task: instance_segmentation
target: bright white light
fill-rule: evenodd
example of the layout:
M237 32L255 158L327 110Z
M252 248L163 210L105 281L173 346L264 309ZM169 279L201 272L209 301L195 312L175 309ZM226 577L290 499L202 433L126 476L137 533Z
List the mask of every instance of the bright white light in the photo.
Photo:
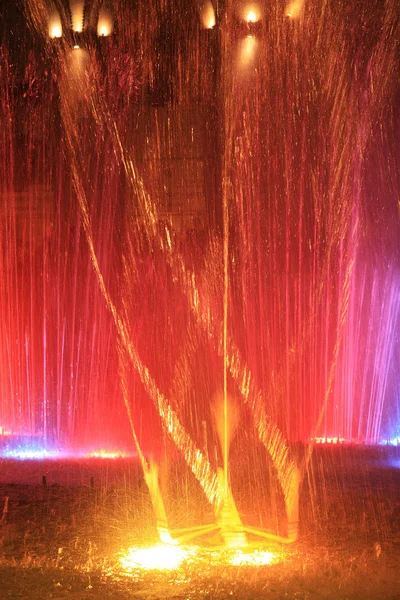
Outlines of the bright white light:
M178 542L172 538L169 531L166 527L162 527L158 526L157 528L160 539L162 543L167 544L173 545L177 545Z
M252 9L248 14L247 16L247 20L249 23L253 23L256 22L257 18L255 13Z
M202 4L200 11L201 22L204 29L211 29L215 27L216 21L215 12L211 1L208 0Z
M51 31L51 37L54 38L58 38L62 37L62 30L61 26L56 26L58 25L54 26L53 27Z
M120 561L124 569L129 572L136 569L157 570L173 570L178 569L184 559L193 554L193 550L189 551L181 547L167 544L157 544L156 546L145 548L129 548L127 556L121 558Z
M76 44L76 45L73 46L74 49L79 49L80 47L80 46Z
M391 438L388 442L385 442L390 445L396 446L400 446L400 436L399 436ZM385 443L384 441L383 443Z
M99 35L103 37L104 36L108 36L109 34L109 30L107 26L103 25L99 27Z

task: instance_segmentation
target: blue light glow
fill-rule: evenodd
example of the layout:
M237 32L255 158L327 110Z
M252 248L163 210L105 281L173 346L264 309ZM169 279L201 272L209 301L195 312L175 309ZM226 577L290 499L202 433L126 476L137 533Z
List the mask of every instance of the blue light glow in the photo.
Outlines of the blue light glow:
M2 453L3 458L11 458L19 460L40 460L52 458L62 458L63 456L60 452L39 447L34 447L30 448L24 447L19 447L15 448L5 448Z
M19 460L40 460L63 459L70 459L99 460L97 459L108 460L135 458L135 454L117 449L82 449L78 451L74 450L69 451L53 449L46 447L37 440L21 440L21 437L18 441L14 440L8 442L0 447L0 458Z

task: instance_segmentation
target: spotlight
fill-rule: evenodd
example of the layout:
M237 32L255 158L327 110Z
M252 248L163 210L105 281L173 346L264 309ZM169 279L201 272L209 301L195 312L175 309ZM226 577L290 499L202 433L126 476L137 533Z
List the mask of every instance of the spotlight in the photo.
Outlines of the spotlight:
M62 30L61 25L53 25L50 30L50 37L53 38L61 38L62 36Z
M50 38L61 38L63 33L62 28L61 20L59 14L54 8L50 15L49 20L49 28L48 32Z
M97 35L100 37L106 37L111 35L113 31L113 20L111 15L107 8L102 7L100 11L97 26Z
M287 17L294 20L299 19L302 17L304 5L304 0L291 0L287 5L285 11Z
M200 11L200 16L201 22L203 29L214 29L216 22L215 12L211 1L207 0L201 5Z
M260 6L256 1L251 3L247 3L241 6L239 10L239 14L240 18L249 24L252 23L256 23L261 20L262 16L262 11Z
M99 36L102 37L109 35L109 31L107 27L103 25L104 26L99 27Z
M261 29L262 11L260 5L256 2L243 4L237 13L238 23L241 34L249 38L257 37L261 34Z

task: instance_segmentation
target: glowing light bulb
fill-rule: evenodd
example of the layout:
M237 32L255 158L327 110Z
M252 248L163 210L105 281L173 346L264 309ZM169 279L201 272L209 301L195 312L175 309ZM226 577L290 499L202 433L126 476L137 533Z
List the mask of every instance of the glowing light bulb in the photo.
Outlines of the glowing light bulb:
M251 23L255 23L257 19L255 12L252 10L250 10L247 15L247 22Z

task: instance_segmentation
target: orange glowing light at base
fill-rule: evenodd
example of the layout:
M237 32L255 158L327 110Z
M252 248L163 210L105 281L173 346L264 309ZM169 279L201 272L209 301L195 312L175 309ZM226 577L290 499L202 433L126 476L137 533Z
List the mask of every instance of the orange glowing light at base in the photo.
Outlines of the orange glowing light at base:
M313 442L317 444L341 444L346 443L346 441L344 437L338 436L327 437L323 436L324 437L319 437L311 438L310 442Z
M211 548L205 548L194 546L173 546L161 543L154 546L141 548L129 548L128 552L119 559L124 572L128 575L141 570L168 571L178 570L185 564L191 567L194 577L198 577L201 573L201 565L214 566L220 568L221 566L232 567L251 566L255 567L266 566L284 561L284 555L259 548L250 548L245 551L241 549Z
M174 570L179 568L182 562L195 554L195 548L185 548L174 545L161 543L154 546L145 548L129 548L127 556L120 558L121 564L125 571L129 572L136 569L155 570Z
M258 566L269 565L274 563L279 562L277 555L269 551L257 550L252 551L254 552L244 552L239 549L235 553L230 559L230 564L237 566L247 565Z

